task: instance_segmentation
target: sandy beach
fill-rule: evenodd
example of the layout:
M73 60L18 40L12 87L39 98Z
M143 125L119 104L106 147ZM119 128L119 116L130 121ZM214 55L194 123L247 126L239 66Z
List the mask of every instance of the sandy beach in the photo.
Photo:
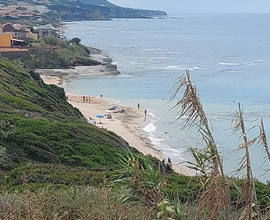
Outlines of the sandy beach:
M112 131L121 137L128 142L130 146L135 148L139 151L146 155L151 155L157 158L162 161L162 160L167 158L163 158L161 152L157 151L148 138L147 138L142 129L147 122L144 122L145 117L144 110L123 106L117 105L117 109L108 111L110 107L116 105L115 103L111 103L106 99L102 97L93 97L89 95L84 94L85 98L81 95L73 94L66 94L68 98L68 102L75 107L78 108L89 122L89 123L94 122L88 119L91 118L95 120L95 125L102 129L106 129ZM45 83L50 84L54 84L59 86L63 86L63 81L64 79L57 76L47 76L41 75L41 77ZM176 164L172 163L172 167L176 172L181 174L190 175L187 168ZM107 117L101 118L95 117L98 115L107 115L111 114L112 118L108 119ZM119 112L123 110L121 109L125 110L121 113ZM90 96L90 102L88 101Z

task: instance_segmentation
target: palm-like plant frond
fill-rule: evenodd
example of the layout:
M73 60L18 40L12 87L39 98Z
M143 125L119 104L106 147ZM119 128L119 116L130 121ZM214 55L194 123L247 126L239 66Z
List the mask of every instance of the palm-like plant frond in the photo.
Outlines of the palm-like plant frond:
M183 119L182 129L189 128L196 126L206 145L202 150L193 149L189 149L194 157L196 163L190 163L195 170L199 170L206 178L204 186L202 188L202 192L198 200L199 202L199 211L200 217L206 214L208 219L217 219L223 214L227 215L229 204L229 191L226 182L223 170L223 165L211 131L209 123L198 96L196 86L192 84L189 71L186 71L186 74L178 78L174 86L174 92L170 99L171 101L175 99L177 94L184 88L183 96L176 103L173 108L179 108L177 119Z
M254 144L258 137L256 137L252 140L248 140L246 133L243 117L243 110L241 107L240 103L238 103L238 111L236 111L232 122L234 123L233 130L235 132L240 131L240 137L244 138L243 139L243 143L238 146L237 150L241 150L243 149L245 150L245 154L243 158L242 158L240 162L240 166L237 170L237 173L243 172L245 169L246 173L246 179L242 186L241 192L242 192L238 202L242 204L244 204L244 209L241 216L239 220L246 220L244 219L252 220L255 214L257 219L260 219L260 213L259 206L256 194L255 185L252 173L250 157L249 151L249 147L253 144Z
M263 120L261 118L261 124L259 128L260 129L259 142L262 144L265 151L268 159L270 163L270 155L267 139L266 134L265 132Z

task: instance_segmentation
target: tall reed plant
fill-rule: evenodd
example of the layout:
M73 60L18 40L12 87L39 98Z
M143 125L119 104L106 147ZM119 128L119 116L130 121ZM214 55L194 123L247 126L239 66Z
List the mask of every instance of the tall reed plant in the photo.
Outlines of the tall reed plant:
M204 182L201 188L201 191L198 197L199 208L198 209L198 218L203 219L211 219L216 220L228 216L230 202L229 195L229 188L223 170L223 164L218 151L211 129L209 122L204 111L197 92L196 86L192 84L189 71L186 71L186 73L177 79L174 86L174 91L170 99L170 102L174 100L179 92L183 90L183 96L176 103L173 107L178 109L178 120L183 119L182 125L181 129L196 127L199 134L200 134L205 145L197 149L191 146L189 149L197 163L193 168L200 171L205 178Z

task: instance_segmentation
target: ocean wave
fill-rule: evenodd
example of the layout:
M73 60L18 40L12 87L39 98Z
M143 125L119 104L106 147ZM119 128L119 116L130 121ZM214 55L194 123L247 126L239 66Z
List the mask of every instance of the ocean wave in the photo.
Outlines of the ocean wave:
M192 71L205 69L207 68L196 67L192 67L190 68L186 68L191 71Z
M248 62L246 63L242 63L245 65L255 65L255 62Z
M162 51L165 49L161 48L142 48L138 50L147 51Z
M152 122L157 122L158 121L157 116L152 112L150 112L147 114L154 118L157 118Z
M148 133L150 133L155 132L157 128L154 124L154 122L152 122L150 123L143 128L142 130Z
M152 143L154 146L159 147L161 146L161 141L162 143L165 139L152 136L149 136L148 138Z
M167 59L169 57L157 57L154 59Z
M256 65L256 62L261 62L259 61L251 61L249 62L240 63L228 62L216 62L215 64L219 65L232 66L249 65L247 66Z
M181 16L175 15L177 16L170 16L169 19L185 19L189 17L187 16Z
M166 53L171 54L180 54L180 52L171 51L167 51Z
M240 63L226 62L217 62L215 64L221 65L234 66L238 66L242 64Z
M174 66L168 66L162 69L169 70L187 70L192 71L205 69L207 68L197 67L198 66L192 67L188 67Z
M119 74L115 77L120 78L124 78L133 77L133 75L124 74L120 73L122 74Z
M254 60L254 62L268 62L268 60L263 60L257 59L259 60Z
M183 70L187 69L179 66L168 66L162 69L169 70Z

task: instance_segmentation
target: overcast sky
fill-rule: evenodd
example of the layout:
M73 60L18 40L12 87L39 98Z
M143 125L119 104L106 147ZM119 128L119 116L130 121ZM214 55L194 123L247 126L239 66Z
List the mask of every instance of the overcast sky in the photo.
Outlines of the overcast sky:
M107 0L110 2L119 6L134 8L160 10L165 11L169 14L199 13L270 13L270 0Z

